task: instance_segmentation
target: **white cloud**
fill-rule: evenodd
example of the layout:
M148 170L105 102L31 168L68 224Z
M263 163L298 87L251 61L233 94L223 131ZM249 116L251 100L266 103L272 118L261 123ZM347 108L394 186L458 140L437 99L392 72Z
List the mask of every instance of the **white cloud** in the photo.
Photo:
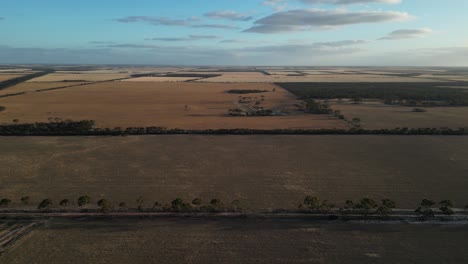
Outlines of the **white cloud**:
M432 33L432 30L429 28L423 28L419 29L402 29L391 32L391 33L384 37L380 38L380 40L395 40L404 39L421 38L426 36Z
M312 28L330 28L354 24L371 23L378 23L396 21L403 21L409 19L410 15L408 13L384 11L363 11L359 12L340 10L311 9L305 10L299 9L276 13L256 21L254 26L244 31L246 32L267 33L274 33L295 31L311 29Z
M226 11L215 11L209 12L204 14L204 16L212 19L224 19L236 21L248 21L252 19L253 19L253 17L235 12L235 11L228 10Z

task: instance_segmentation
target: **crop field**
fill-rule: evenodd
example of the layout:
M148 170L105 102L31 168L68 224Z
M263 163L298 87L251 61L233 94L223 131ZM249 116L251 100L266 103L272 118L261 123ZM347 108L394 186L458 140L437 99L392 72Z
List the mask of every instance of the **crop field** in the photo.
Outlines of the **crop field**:
M161 126L171 128L196 129L243 128L269 129L280 128L349 128L347 123L327 115L323 116L307 114L297 111L295 105L298 101L294 96L285 90L272 84L222 84L188 83L123 82L110 82L82 86L66 89L40 93L28 94L0 99L0 104L7 108L0 114L0 122L10 122L14 119L18 119L22 122L46 121L50 118L57 118L77 120L91 119L96 121L98 127ZM287 111L291 114L284 116L246 117L232 117L227 115L229 109L235 107L240 95L225 93L232 89L258 89L272 91L267 93L247 95L259 101L262 94L265 99L261 104L267 108Z
M33 82L35 83L28 82L24 82L11 87L9 87L6 89L0 90L0 95L11 94L26 92L34 92L40 90L54 88L67 86L74 85L84 84L87 82Z
M182 82L200 79L201 78L193 77L137 77L139 78L134 78L122 80L122 81L129 82Z
M335 102L331 104L332 109L341 111L343 115L349 119L356 118L360 118L362 127L368 129L378 129L385 128L390 129L398 127L419 128L437 128L446 127L456 129L462 127L468 127L468 107L434 107L424 108L426 112L413 112L414 107L410 107L394 105L387 105L377 101L366 101L361 104L343 103L339 104Z
M377 199L389 198L395 200L400 208L415 208L421 199L428 198L438 201L451 198L460 208L468 204L468 137L460 136L204 136L175 135L169 136L87 137L0 137L0 172L1 178L0 193L18 205L20 197L31 196L31 205L37 205L42 199L51 198L57 206L58 201L65 198L73 200L82 195L89 195L94 203L103 196L115 204L125 202L130 206L136 206L135 201L140 195L144 197L146 206L151 207L156 201L165 204L178 197L188 201L199 197L206 203L213 198L221 199L227 205L237 198L250 209L295 209L306 195L314 195L342 206L347 199L357 200L366 197Z
M31 80L28 82L51 82L74 81L87 81L91 82L100 81L105 81L109 80L120 79L129 77L129 74L125 73L112 73L108 74L96 73L89 73L84 72L80 73L53 73L37 78Z
M35 263L39 264L60 263L131 263L139 264L156 263L269 263L423 263L462 263L468 256L466 249L468 245L466 238L468 229L465 225L391 225L340 223L312 223L306 220L269 220L253 219L249 220L159 219L155 221L142 220L108 221L89 221L55 220L43 228L37 229L0 257L0 262L15 264Z

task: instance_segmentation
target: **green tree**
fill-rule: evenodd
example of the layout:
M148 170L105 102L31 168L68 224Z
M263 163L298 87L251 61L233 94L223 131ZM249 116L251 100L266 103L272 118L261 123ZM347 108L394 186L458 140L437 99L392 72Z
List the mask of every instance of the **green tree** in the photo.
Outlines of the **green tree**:
M7 198L4 198L0 200L0 206L8 206L10 205L12 201L11 200Z
M436 203L433 201L425 198L425 199L422 200L419 207L415 210L415 212L421 215L423 220L424 219L430 217L434 217L434 212L432 208Z
M381 205L378 207L377 212L378 213L383 216L387 216L392 213L393 209L396 208L396 204L393 200L387 199L383 199Z
M120 208L126 208L127 206L125 202L120 202L119 205Z
M51 199L45 199L39 203L38 208L39 209L45 209L51 207L52 205L53 204Z
M200 198L197 198L193 199L192 203L193 205L200 206L202 204L202 200Z
M439 203L441 207L439 208L443 214L447 215L451 215L455 213L454 212L452 208L455 206L454 202L450 200L444 200Z
M318 210L320 206L320 202L318 198L319 197L307 196L306 196L303 201L304 205L305 205L310 209L314 210Z
M367 217L367 215L371 213L372 211L378 207L377 203L373 200L369 198L363 198L359 203L355 205L355 208L359 210L363 215Z
M181 209L184 203L184 202L181 198L178 198L174 199L171 203L171 205L172 209L177 210Z
M91 198L89 196L85 195L86 196L82 196L78 198L77 203L79 207L85 206L86 205L90 203L91 202Z
M63 207L67 207L69 204L69 199L64 199L60 201L59 205Z
M101 209L102 212L104 213L108 213L112 208L112 206L110 202L106 199L102 199L98 201L97 204Z
M218 210L224 207L224 206L221 200L219 199L212 199L210 202L210 206L213 208L211 209Z
M30 197L29 196L25 196L20 199L20 200L23 205L28 205L30 200Z

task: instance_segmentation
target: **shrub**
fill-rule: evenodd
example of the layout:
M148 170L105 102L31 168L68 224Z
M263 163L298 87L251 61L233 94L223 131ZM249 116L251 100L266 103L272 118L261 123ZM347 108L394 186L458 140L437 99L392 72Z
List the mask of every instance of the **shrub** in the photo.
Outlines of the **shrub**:
M63 207L65 207L69 205L69 200L68 199L64 199L60 201L59 205Z
M85 195L86 196L82 196L78 198L77 203L79 207L85 206L86 205L90 203L91 202L91 198L90 197Z
M202 204L202 200L199 198L195 198L192 202L193 205L200 206Z
M112 207L111 203L107 200L106 199L102 199L98 201L97 204L101 209L102 212L105 213L109 212L112 208Z
M38 205L38 209L44 209L48 208L52 206L52 200L50 199L45 199Z
M4 198L0 200L0 206L8 206L10 205L12 201L11 200L7 198Z
M455 206L454 202L450 200L444 200L439 203L441 207L439 208L443 214L447 215L451 215L455 213L454 212L452 208Z
M20 199L20 200L23 205L28 205L30 200L30 197L29 196L25 196Z

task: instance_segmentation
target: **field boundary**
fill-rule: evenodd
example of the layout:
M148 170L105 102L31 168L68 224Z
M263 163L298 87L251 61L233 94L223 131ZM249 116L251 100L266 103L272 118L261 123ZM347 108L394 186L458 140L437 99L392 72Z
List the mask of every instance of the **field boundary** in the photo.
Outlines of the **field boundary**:
M389 215L381 215L373 213L366 215L355 212L342 211L338 209L325 212L283 210L269 211L229 211L209 212L157 211L145 209L140 210L134 209L121 210L117 211L103 212L99 209L85 209L83 210L12 210L0 212L0 219L7 220L13 219L18 220L47 220L53 218L62 219L91 218L110 218L114 219L143 218L155 219L162 218L178 218L243 219L247 218L256 219L306 219L312 221L360 221L390 223L398 222L413 223L423 223L432 224L436 223L445 224L468 224L468 212L463 209L452 209L456 212L451 215L445 215L438 213L430 217L415 213L414 210L404 209L394 209Z

